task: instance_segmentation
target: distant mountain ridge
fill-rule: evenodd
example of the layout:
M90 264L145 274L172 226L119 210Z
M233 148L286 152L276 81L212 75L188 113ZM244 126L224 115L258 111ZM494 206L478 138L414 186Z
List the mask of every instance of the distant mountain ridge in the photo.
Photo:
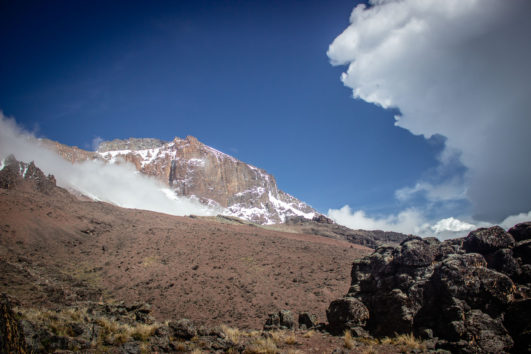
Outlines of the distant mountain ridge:
M177 137L170 142L151 138L134 138L101 142L96 152L88 151L47 140L42 141L51 147L67 160L73 162L78 162L90 159L99 159L111 163L129 162L133 164L139 172L156 178L171 188L177 195L190 197L212 207L224 209L232 215L260 224L272 224L284 222L288 217L299 216L310 219L319 214L310 206L285 192L278 189L275 178L264 170L245 163L200 142L195 137L189 136L183 139Z

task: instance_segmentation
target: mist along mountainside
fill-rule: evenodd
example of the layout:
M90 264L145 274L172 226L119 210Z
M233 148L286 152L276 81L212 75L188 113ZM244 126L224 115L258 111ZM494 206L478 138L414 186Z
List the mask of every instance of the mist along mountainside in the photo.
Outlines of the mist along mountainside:
M177 195L195 198L204 204L224 211L229 214L260 224L271 224L284 222L287 216L302 216L309 219L318 214L314 209L292 196L278 189L275 178L264 170L245 163L200 142L194 137L189 136L184 139L176 138L170 142L150 138L119 140L101 143L95 153L67 146L48 140L42 140L45 144L53 148L65 159L72 162L78 162L90 159L100 159L111 163L128 162L133 164L138 171L156 178L170 187Z
M249 165L199 142L196 138L190 136L185 139L176 138L171 142L148 138L119 140L101 143L95 153L48 140L42 140L45 146L51 148L67 161L74 163L97 159L110 163L121 163L125 162L133 164L138 171L155 178L172 188L176 195L190 197L218 210L225 215L231 215L254 223L274 225L273 230L318 235L345 241L373 248L384 243L397 244L408 236L400 233L376 230L353 230L336 224L304 203L277 188L275 178L259 168Z
M380 245L375 251L330 237L274 231L226 217L180 217L139 210L128 210L101 202L83 201L56 185L54 176L45 176L33 163L27 164L9 156L0 172L0 305L0 352L106 351L124 353L193 351L198 352L228 351L253 353L301 352L440 352L444 350L465 353L529 352L531 341L531 222L519 224L507 232L498 227L474 230L467 237L443 242L411 236L396 245ZM310 222L325 225L327 220L321 218ZM350 290L347 279L351 267Z

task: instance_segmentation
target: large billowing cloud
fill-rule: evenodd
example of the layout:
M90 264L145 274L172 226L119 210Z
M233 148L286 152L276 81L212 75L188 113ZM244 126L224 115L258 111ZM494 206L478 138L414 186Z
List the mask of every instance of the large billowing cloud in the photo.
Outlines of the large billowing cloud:
M6 118L0 111L0 160L3 161L9 154L13 154L18 160L28 162L32 161L47 174L52 174L56 177L58 185L66 188L75 190L94 199L109 202L122 207L151 210L176 215L186 215L190 214L203 215L214 215L218 212L187 198L175 196L175 194L153 178L139 174L133 166L127 164L113 165L104 163L100 161L88 161L81 163L72 164L64 160L56 153L43 147L35 137L19 127L13 119Z
M438 134L445 136L447 151L457 151L467 171L465 186L452 183L437 187L421 181L416 185L397 192L397 198L407 199L413 193L422 192L444 201L444 192L461 199L464 195L472 203L474 219L500 223L511 214L526 213L531 209L531 164L528 159L531 152L531 20L531 0L372 0L369 7L358 5L351 14L349 27L333 41L327 54L334 65L348 65L348 70L341 76L344 84L352 88L355 97L387 108L394 107L400 110L396 125L426 137Z

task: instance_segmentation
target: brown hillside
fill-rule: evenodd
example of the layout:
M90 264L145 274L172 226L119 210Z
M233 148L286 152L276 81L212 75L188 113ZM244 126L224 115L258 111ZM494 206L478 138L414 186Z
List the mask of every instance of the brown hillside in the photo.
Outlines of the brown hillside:
M258 328L262 326L269 312L286 309L296 312L308 311L318 314L320 321L325 321L325 310L331 301L345 294L348 290L350 265L354 259L369 253L369 249L346 242L318 236L278 232L247 225L234 225L199 218L179 217L147 211L124 209L106 203L81 201L59 188L47 195L35 189L18 187L14 189L0 189L0 291L16 297L22 305L51 307L86 300L124 300L129 303L138 301L152 304L154 315L160 320L185 317L209 325L224 323L243 327Z

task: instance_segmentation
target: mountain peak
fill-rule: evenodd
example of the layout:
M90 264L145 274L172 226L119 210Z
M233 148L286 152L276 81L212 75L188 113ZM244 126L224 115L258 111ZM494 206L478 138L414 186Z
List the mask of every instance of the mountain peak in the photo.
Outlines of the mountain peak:
M199 145L201 144L197 138L193 136L189 135L188 135L185 140L192 145Z
M102 142L95 154L73 154L58 146L52 145L59 154L70 161L75 162L71 157L76 156L82 157L78 161L94 158L103 160L109 163L127 162L133 164L139 172L156 178L168 186L169 190L179 196L186 196L228 214L261 224L283 223L287 217L298 216L310 219L318 213L311 207L292 196L278 189L275 178L264 170L245 163L231 156L202 143L195 137L189 135L184 140L176 136L171 142L150 138L131 138L124 140L118 139Z

